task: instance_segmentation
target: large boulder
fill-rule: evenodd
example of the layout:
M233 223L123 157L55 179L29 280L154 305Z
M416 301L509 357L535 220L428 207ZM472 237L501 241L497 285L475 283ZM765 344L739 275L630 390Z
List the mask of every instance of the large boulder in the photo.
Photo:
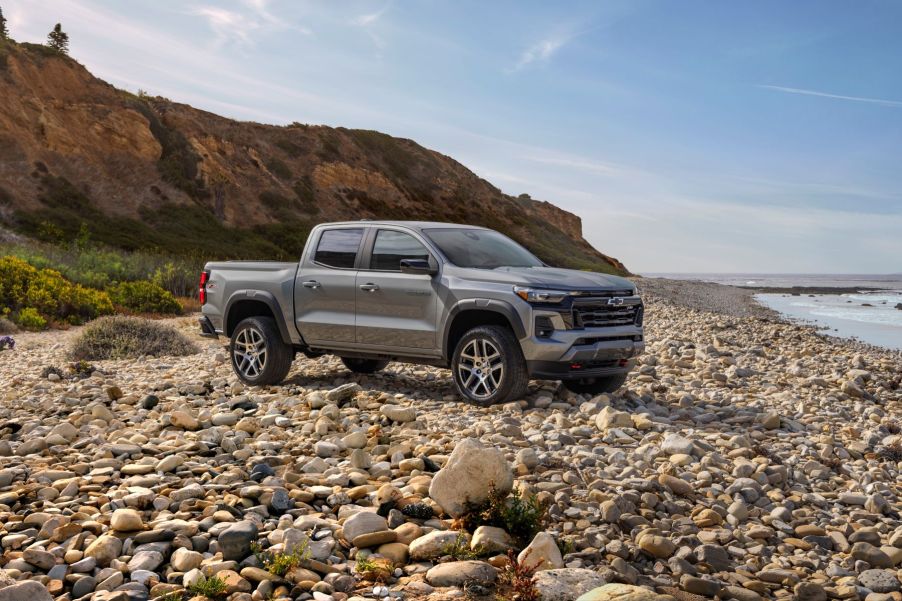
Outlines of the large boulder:
M455 518L462 516L471 508L485 503L493 486L499 493L507 494L513 487L513 474L510 466L499 448L484 448L476 439L465 439L456 445L446 464L433 478L429 490L429 495L449 515Z

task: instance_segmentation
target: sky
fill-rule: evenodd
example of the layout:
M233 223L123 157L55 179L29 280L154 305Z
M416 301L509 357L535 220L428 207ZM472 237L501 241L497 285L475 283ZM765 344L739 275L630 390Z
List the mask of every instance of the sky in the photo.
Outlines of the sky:
M902 1L767 0L752 2L645 0L573 2L412 0L332 1L272 0L182 1L0 0L13 39L40 42L58 20L71 37L70 54L100 77L121 88L160 95L233 118L277 124L298 122L378 130L409 139L453 157L506 192L547 200L582 217L585 238L603 252L619 258L634 272L900 273L902 263Z

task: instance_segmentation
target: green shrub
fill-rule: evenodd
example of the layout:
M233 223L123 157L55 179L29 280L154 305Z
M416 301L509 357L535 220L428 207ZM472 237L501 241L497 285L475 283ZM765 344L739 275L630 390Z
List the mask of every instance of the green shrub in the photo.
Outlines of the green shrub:
M145 356L182 356L196 353L198 349L191 341L170 326L150 320L133 317L113 316L99 319L86 326L70 347L70 356L74 360L133 359Z
M5 256L0 258L0 311L17 314L16 321L25 327L32 329L44 327L49 322L64 322L76 324L113 312L112 303L106 293L81 286L68 281L57 271L50 269L39 269L16 257Z
M45 328L47 324L47 322L39 313L35 308L27 307L20 310L17 315L16 319L19 325L28 330L41 330Z
M155 283L148 281L137 281L133 282L121 282L107 289L110 299L116 305L132 311L144 313L171 314L177 315L181 313L181 306L173 295Z

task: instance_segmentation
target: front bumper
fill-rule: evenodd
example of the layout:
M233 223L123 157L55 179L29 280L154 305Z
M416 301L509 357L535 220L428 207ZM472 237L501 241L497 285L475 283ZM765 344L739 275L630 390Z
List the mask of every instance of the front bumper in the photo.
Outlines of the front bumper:
M635 365L635 358L645 351L643 331L639 325L607 328L589 328L574 330L555 330L550 338L540 338L533 335L521 342L530 376L539 379L579 379L620 374L630 371Z

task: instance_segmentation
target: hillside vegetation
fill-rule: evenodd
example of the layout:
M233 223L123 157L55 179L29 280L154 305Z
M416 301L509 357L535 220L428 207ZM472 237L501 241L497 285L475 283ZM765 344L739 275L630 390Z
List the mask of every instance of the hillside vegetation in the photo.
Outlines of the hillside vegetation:
M206 258L296 259L312 226L323 221L355 219L423 219L484 225L506 233L552 265L622 274L627 272L621 262L601 254L583 239L580 218L545 202L507 195L454 160L410 141L373 131L295 124L283 127L231 120L162 98L128 94L96 78L74 60L35 45L9 43L3 45L0 61L0 194L0 226L9 233L56 245L70 245L82 238L109 248L139 251L145 256L174 256L197 265Z

